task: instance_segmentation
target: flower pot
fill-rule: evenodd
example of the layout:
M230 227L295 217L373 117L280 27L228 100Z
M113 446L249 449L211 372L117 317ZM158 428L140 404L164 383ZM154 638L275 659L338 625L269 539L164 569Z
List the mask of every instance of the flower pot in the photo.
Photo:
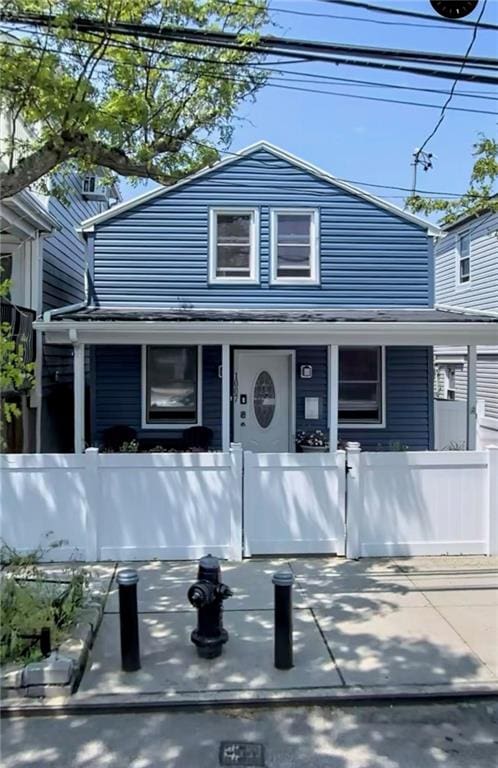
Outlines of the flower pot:
M301 445L300 448L302 452L328 452L328 446L323 446L305 445Z

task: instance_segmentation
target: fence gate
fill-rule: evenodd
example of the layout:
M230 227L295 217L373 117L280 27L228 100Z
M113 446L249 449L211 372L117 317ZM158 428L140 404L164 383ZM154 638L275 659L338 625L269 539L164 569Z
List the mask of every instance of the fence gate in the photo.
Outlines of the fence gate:
M334 453L244 453L244 556L282 554L345 554L345 505L346 487L345 454L342 450Z

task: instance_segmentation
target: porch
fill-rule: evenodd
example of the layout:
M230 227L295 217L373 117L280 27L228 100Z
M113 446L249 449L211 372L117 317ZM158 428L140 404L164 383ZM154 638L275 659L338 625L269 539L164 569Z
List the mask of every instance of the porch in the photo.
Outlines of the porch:
M295 452L297 433L321 430L331 454L348 441L358 441L369 450L429 450L433 448L433 390L432 345L468 345L467 448L474 450L476 409L475 363L476 344L494 343L498 337L498 318L481 313L435 309L409 310L211 310L192 309L144 310L79 307L46 315L36 326L45 332L48 343L70 343L74 350L74 399L75 453L83 451L85 444L102 445L105 430L126 425L146 447L181 447L184 430L194 427L208 429L209 440L202 446L226 452L232 442L240 443L244 449L264 453ZM85 440L85 359L89 349L91 364L91 435Z

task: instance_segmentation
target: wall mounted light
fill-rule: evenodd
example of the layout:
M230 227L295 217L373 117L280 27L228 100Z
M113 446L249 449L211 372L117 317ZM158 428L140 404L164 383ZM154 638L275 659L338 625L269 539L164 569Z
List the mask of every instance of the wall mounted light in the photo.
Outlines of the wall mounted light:
M300 378L303 379L310 379L312 378L313 370L311 365L301 365L300 368Z

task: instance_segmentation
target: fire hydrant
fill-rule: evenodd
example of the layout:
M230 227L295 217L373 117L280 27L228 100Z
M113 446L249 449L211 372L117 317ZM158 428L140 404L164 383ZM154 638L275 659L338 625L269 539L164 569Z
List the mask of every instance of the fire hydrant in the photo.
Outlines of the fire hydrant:
M200 559L198 570L197 581L188 589L188 598L193 607L198 610L198 619L197 628L192 631L191 640L196 645L198 654L201 658L212 659L222 654L222 645L228 641L228 633L223 627L222 615L223 611L223 601L233 594L227 585L221 583L221 571L218 558L208 554Z

